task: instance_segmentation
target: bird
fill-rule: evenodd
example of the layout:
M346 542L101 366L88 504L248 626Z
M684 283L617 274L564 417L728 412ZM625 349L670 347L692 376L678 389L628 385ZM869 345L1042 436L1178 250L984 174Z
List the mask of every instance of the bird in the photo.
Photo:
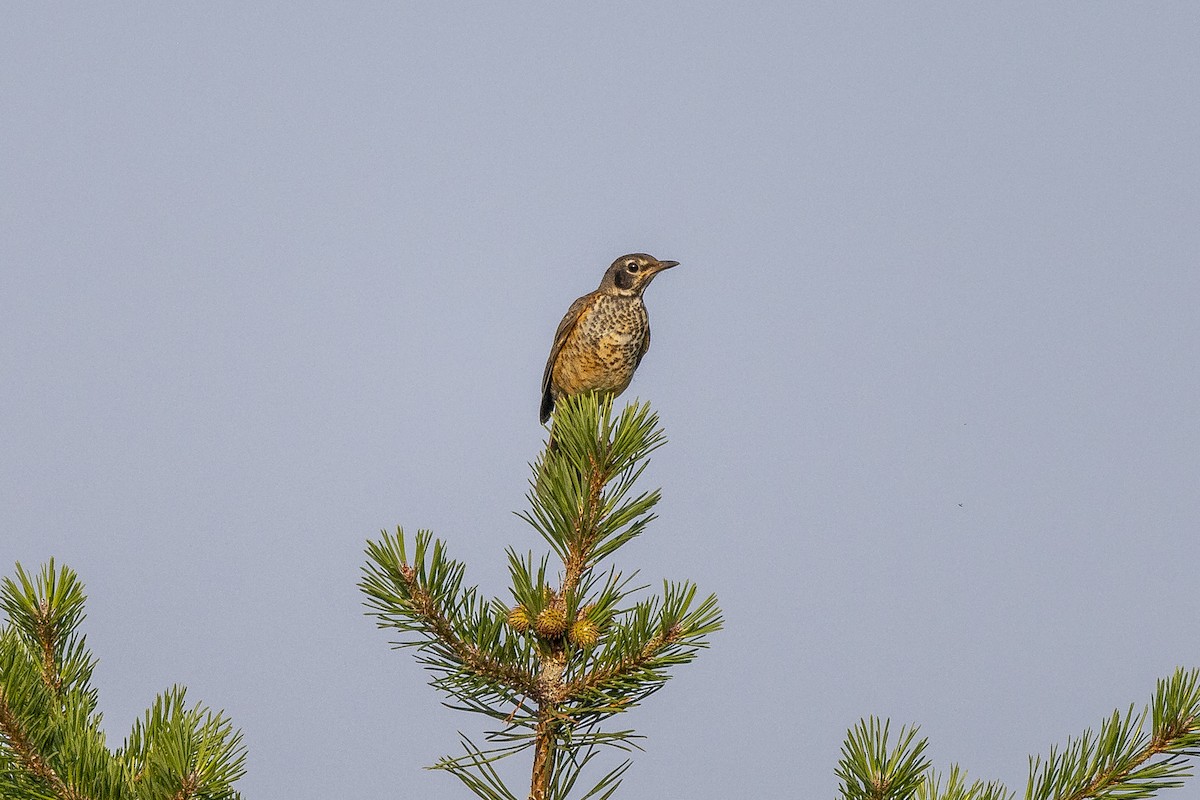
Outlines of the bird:
M575 300L558 326L543 375L540 421L544 424L548 421L559 398L591 392L603 392L617 397L626 389L650 344L650 325L642 294L658 273L678 265L677 261L661 261L646 253L631 253L617 258L606 271L598 289Z

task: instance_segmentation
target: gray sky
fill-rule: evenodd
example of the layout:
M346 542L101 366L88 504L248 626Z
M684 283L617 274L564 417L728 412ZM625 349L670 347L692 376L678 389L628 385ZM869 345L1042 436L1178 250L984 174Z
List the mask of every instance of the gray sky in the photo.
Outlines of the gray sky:
M540 376L556 323L616 255L637 250L683 262L648 290L655 342L627 395L652 401L671 438L646 475L664 494L659 520L616 559L651 580L687 577L720 596L728 630L629 721L650 737L627 778L624 797L831 797L844 730L868 713L921 724L934 762L1023 789L1027 757L1150 695L1156 679L1200 662L1196 563L1200 494L1200 103L1200 5L1193 3L836 3L685 8L680 4L331 4L9 5L0 40L0 572L55 557L79 571L90 593L86 629L112 745L173 681L234 718L249 746L246 797L463 797L452 777L421 770L483 722L442 708L408 652L393 652L363 613L357 587L365 540L386 527L433 528L489 594L506 594L503 548L542 549L539 537L516 517L544 430L537 424ZM1200 798L1200 780L1170 797Z

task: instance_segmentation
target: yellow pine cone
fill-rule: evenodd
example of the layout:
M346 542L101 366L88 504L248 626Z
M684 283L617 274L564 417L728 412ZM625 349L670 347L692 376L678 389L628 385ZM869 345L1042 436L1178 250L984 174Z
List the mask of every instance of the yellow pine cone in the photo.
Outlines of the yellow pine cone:
M531 623L530 617L526 607L519 605L511 609L508 613L507 618L507 622L509 626L519 633L524 633L529 630Z
M600 630L596 623L585 617L579 617L571 627L569 633L569 637L572 643L582 648L589 649L593 647L598 643Z
M543 609L537 616L534 627L538 635L547 639L553 639L561 637L567 631L567 622L565 609L557 604L552 604Z

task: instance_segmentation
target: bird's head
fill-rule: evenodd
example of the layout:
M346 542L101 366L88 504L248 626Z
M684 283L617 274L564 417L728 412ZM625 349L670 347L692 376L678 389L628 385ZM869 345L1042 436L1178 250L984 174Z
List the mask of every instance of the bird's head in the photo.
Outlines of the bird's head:
M640 295L658 273L662 271L678 265L677 261L660 261L652 256L642 253L632 253L616 259L606 272L600 288L613 294Z

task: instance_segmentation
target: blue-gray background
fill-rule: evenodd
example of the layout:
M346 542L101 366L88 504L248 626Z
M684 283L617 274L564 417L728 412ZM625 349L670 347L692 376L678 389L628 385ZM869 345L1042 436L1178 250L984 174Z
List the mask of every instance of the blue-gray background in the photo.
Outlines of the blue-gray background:
M648 291L655 342L627 396L652 400L670 437L646 477L665 492L658 523L617 558L649 579L689 577L721 598L728 630L629 721L650 737L627 780L626 797L832 797L843 732L864 714L921 723L933 759L1023 789L1027 758L1149 693L1177 665L1200 666L1195 538L1200 514L1200 103L1200 4L1183 3L840 3L686 7L682 4L10 4L0 34L0 567L57 558L79 571L90 593L86 633L101 662L95 677L114 746L157 692L175 682L234 718L250 749L247 798L463 797L452 777L420 770L481 722L444 709L417 667L363 616L357 586L364 542L384 527L433 528L489 594L505 594L504 547L542 548L516 516L543 433L536 420L540 374L558 318L618 254L636 249L683 262Z

